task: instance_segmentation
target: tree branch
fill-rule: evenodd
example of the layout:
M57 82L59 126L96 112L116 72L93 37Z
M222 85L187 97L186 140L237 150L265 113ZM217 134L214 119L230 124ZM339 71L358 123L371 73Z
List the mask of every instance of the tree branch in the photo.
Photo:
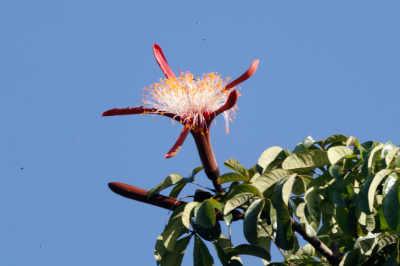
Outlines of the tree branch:
M148 191L143 189L132 186L127 184L117 182L113 182L108 184L109 188L115 193L124 197L170 210L171 209L173 210L179 206L188 203L174 198L163 196L158 194L154 196L147 200L147 195ZM291 219L292 229L297 232L309 243L322 255L334 266L338 265L340 261L339 258L339 254L334 254L334 252L330 249L321 241L316 237L310 237L308 236L304 227L292 218ZM237 210L233 210L232 212L233 218L233 222L244 218L245 212L241 212ZM216 210L217 220L223 221L223 215Z

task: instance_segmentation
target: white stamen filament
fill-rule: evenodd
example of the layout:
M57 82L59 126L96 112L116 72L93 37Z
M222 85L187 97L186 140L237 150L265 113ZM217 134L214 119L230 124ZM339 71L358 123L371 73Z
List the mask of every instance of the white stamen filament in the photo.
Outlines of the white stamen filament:
M212 73L204 74L202 78L198 78L194 80L193 75L188 72L184 74L182 72L180 77L167 79L160 79L160 83L155 83L148 88L143 88L148 93L143 95L142 101L145 107L157 109L157 113L168 113L180 118L185 126L191 126L195 131L208 132L206 120L204 114L210 114L215 112L225 104L228 98L230 91L224 89L229 79L223 81L219 75ZM226 124L227 134L229 129L228 121L232 121L231 114L235 112L236 105L230 113L230 110L223 113Z

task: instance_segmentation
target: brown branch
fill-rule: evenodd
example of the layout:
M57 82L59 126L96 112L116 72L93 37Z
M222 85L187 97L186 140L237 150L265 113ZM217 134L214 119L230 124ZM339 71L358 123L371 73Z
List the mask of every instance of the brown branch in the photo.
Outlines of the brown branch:
M291 219L292 229L297 232L302 236L304 240L311 244L315 249L317 251L328 260L330 264L334 266L339 265L340 260L339 259L339 254L334 254L331 249L330 249L321 241L316 237L310 237L308 236L304 227L292 218Z
M108 184L109 188L114 192L124 197L138 201L156 206L170 210L171 209L173 210L179 206L183 204L187 204L187 202L181 201L174 198L163 196L158 194L154 196L147 200L147 195L148 191L143 189L132 186L127 184L117 182L113 182ZM335 254L321 241L316 237L310 237L308 236L304 227L292 218L291 219L292 229L300 234L304 239L306 241L312 245L322 256L326 257L330 264L334 265L338 265L340 261L339 258L339 254ZM233 218L233 222L244 218L245 212L241 212L237 210L233 210L232 212ZM216 210L217 220L223 220L223 215Z

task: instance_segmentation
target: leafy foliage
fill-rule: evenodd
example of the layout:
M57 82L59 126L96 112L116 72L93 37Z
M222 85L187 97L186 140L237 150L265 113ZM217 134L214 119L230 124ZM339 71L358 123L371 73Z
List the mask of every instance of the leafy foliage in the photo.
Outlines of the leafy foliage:
M324 140L316 141L310 136L296 146L293 151L274 146L265 150L254 166L247 168L234 159L227 160L224 165L233 171L220 176L220 184L228 184L223 194L211 194L210 198L197 202L191 202L175 209L164 231L157 239L155 250L155 257L159 265L180 265L190 239L194 239L193 265L213 265L214 261L204 241L212 242L222 265L243 265L239 255L249 255L261 258L265 265L340 265L345 266L368 265L399 265L400 205L400 182L398 182L400 167L399 148L390 142L384 143L370 141L362 143L354 136L334 135ZM234 214L242 213L243 225L243 233L248 243L234 246L229 237L222 235L220 221L225 220L230 232L230 224ZM171 186L174 186L170 195L177 196L186 184L193 183L194 177L201 169L197 168L185 181L181 175L173 174L149 192L148 198ZM335 257L322 255L320 247L312 242L300 248L298 240L299 228L293 229L294 222L304 229L305 237L318 241L335 252ZM271 260L270 251L271 239L285 253L283 262L269 264Z

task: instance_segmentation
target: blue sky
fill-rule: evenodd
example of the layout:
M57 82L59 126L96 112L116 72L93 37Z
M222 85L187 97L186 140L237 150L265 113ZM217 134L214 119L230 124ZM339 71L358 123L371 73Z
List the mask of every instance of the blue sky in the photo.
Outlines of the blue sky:
M362 142L370 140L400 144L398 107L400 83L400 1L202 1L4 1L0 2L0 143L0 203L0 265L155 265L153 250L156 239L163 229L167 211L120 197L109 190L107 184L113 181L123 182L149 190L173 172L187 176L189 170L201 165L194 142L189 136L178 155L171 159L163 159L180 134L180 126L163 117L139 116L100 117L105 110L139 105L143 88L164 77L153 56L152 43L160 44L173 71L189 71L196 76L215 71L225 77L237 78L248 68L253 60L260 59L259 68L253 77L240 85L239 110L226 136L223 118L219 117L211 132L211 141L222 173L229 172L222 163L232 157L247 167L254 165L262 152L272 145L291 148L311 134L316 141L338 133L359 138ZM246 242L242 236L242 225L239 221L233 228L235 246ZM243 257L244 265L263 265L259 259ZM183 265L192 265L192 244L184 258ZM203 172L196 179L198 183L210 185ZM184 189L182 195L191 195L196 187ZM273 249L273 261L281 261L277 251Z

